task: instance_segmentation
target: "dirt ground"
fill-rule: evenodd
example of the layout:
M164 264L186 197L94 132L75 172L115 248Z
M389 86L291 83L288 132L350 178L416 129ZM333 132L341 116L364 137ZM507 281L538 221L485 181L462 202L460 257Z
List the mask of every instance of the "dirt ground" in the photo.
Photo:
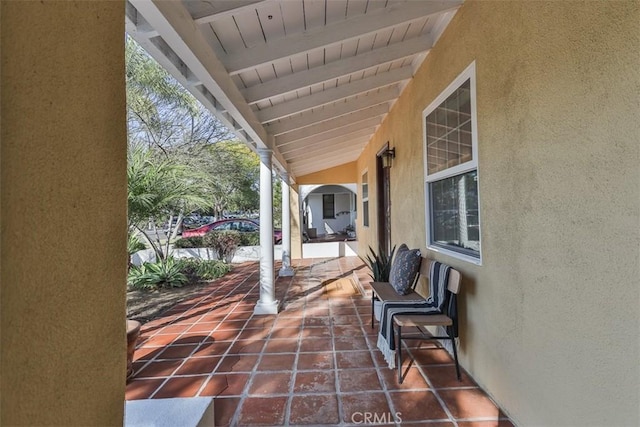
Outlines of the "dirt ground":
M127 291L127 318L140 321L143 324L161 315L162 313L181 301L188 299L196 295L206 287L210 285L210 281L198 284L190 284L180 288L175 288L161 289L153 291L131 290Z

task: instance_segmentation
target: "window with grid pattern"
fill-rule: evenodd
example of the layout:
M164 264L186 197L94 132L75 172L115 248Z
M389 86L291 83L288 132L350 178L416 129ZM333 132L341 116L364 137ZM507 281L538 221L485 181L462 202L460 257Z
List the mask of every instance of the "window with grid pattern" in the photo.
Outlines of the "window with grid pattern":
M475 64L471 64L462 74L455 79L423 113L425 154L425 172L427 245L430 249L448 254L477 264L481 264L480 237L480 223L477 154L477 132L475 102Z

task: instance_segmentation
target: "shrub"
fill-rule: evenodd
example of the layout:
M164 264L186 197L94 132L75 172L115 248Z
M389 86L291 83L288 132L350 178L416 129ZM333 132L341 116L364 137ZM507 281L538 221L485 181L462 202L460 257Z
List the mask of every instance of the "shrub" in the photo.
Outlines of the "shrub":
M195 236L191 237L183 238L177 240L174 244L174 248L200 248L204 247L203 236Z
M140 266L132 266L129 272L127 283L134 288L141 289L154 289L160 287L180 287L188 282L188 277L183 273L179 264L172 258L167 258L166 260L154 263L147 262Z
M141 250L146 249L146 245L142 242L139 240L137 236L131 233L128 234L127 249L127 250L130 256L131 255Z
M220 261L214 260L204 260L193 258L185 258L178 260L178 264L179 264L183 273L195 280L213 280L221 277L231 270L231 266Z
M260 233L258 232L244 232L240 233L240 242L239 246L256 246L260 245Z
M232 230L227 231L213 231L209 232L202 238L205 246L213 249L217 254L219 259L227 263L230 263L241 241L241 236L240 232Z

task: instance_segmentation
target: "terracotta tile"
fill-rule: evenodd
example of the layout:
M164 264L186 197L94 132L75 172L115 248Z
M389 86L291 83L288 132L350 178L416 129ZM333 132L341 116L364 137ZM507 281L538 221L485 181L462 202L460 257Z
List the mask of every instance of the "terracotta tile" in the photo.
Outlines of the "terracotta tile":
M312 393L335 392L335 374L331 371L306 371L302 372L297 372L294 387L294 393Z
M298 359L297 370L314 370L329 369L333 368L333 352L317 352L315 353L301 353L298 355Z
M180 344L199 343L211 340L208 334L204 332L187 332L182 334L178 339L174 341L173 345Z
M350 325L333 325L333 331L335 338L341 338L345 337L349 338L354 337L362 337L362 330L360 326Z
M416 350L412 351L412 356L415 362L420 365L426 365L449 364L454 363L454 361L446 350L438 348L433 349L429 348L430 349L422 348L424 349Z
M232 343L231 341L224 341L220 342L207 342L200 345L191 357L221 356L231 347Z
M262 340L266 338L269 334L269 330L263 329L244 329L238 336L238 340L247 340L251 341Z
M355 314L347 315L341 314L343 315L333 315L332 318L332 323L335 325L342 325L359 326L360 324L360 317Z
M233 344L229 350L229 354L256 354L261 353L263 348L264 348L265 342L264 340L254 341L250 341L244 340L242 341L237 341Z
M288 397L247 397L244 401L240 410L239 424L244 426L253 425L258 425L275 426L284 424L285 410Z
M276 316L256 316L246 322L245 329L265 329L270 330L273 325L274 321L276 321Z
M429 390L419 390L417 391L404 391L390 392L389 395L396 411L402 419L403 422L408 421L445 420L450 420L438 401L435 395Z
M434 389L435 388L471 387L477 387L477 385L462 368L460 368L461 376L461 381L458 381L456 374L455 365L435 365L433 366L425 366L423 369Z
M351 368L373 368L375 367L369 351L349 351L347 352L343 352L336 354L337 364L338 368L342 369Z
M280 338L297 339L300 335L301 327L295 327L279 328L275 327L270 336L272 338Z
M170 333L172 334L161 334L155 335L144 342L144 347L163 347L168 345L179 338L180 334Z
M274 329L289 328L300 328L303 324L303 317L278 317L273 324Z
M290 385L292 377L292 372L275 372L261 373L259 372L253 375L252 382L248 392L252 395L284 394L289 392Z
M137 349L136 348L134 355L133 360L150 360L157 356L160 352L164 350L164 347L142 347Z
M153 397L156 398L194 397L202 385L207 378L207 376L191 376L189 377L178 377L170 378L158 391Z
M342 402L344 416L343 421L347 423L363 424L367 421L363 418L367 415L376 416L378 420L383 417L387 420L394 420L393 415L390 410L384 393L359 393L357 394L349 394L339 395Z
M380 370L383 382L388 390L405 390L420 389L422 390L430 388L420 371L416 368L403 369L403 380L402 384L398 384L397 373L397 369L390 369L387 367L381 367Z
M295 363L295 354L264 354L262 358L258 365L257 370L260 371L279 371L286 370L291 371Z
M191 358L187 359L183 365L175 372L175 375L188 375L205 374L209 374L213 372L220 361L221 357L212 356L208 357Z
M191 332L207 332L207 335L211 332L218 326L218 322L199 322L189 327L188 331Z
M329 338L317 338L310 340L305 340L301 341L300 346L300 352L309 352L328 351L332 351L333 347L332 340Z
M305 317L304 320L304 324L305 328L308 327L316 327L329 326L331 325L331 321L330 317Z
M305 309L305 317L325 317L329 316L329 308L324 306L307 306Z
M512 427L515 425L511 421L504 419L503 420L489 421L458 421L457 423L459 427Z
M296 339L269 339L263 353L289 353L296 352L298 345L299 341Z
M171 360L169 361L153 361L149 363L146 367L136 374L136 378L154 377L158 377L169 376L182 364L183 360Z
M439 390L438 393L443 400L454 417L458 419L461 418L494 417L497 419L502 415L499 409L481 389L477 388L471 389L447 390Z
M166 380L163 378L161 379L145 379L139 380L135 379L130 381L126 386L125 399L129 400L148 399L162 384Z
M241 373L239 374L216 374L211 377L201 392L199 396L238 396L242 395L244 389L250 378L250 373Z
M378 377L377 371L374 369L349 369L347 370L342 370L338 371L340 392L354 392L377 391L382 391L382 387Z
M245 326L246 322L245 320L224 320L223 322L219 323L218 328L217 326L216 331L239 331Z
M320 424L338 425L340 423L339 416L337 399L336 395L331 394L329 395L293 396L291 403L291 407L289 419L289 424L297 425Z
M334 338L334 345L336 351L350 350L368 350L369 348L365 339L361 337L350 337Z
M215 426L225 427L229 426L233 418L240 403L240 398L215 398L214 401L214 410Z
M220 364L217 369L217 372L248 372L252 371L258 360L258 355L226 355L222 360Z
M182 359L187 357L199 346L196 344L189 344L187 345L169 346L165 348L162 352L158 354L157 359Z
M181 333L187 330L190 326L189 324L178 323L176 324L171 324L164 327L158 331L158 333L163 334L172 334L170 333L176 334Z
M325 326L321 327L306 327L302 330L301 335L301 339L314 339L324 337L331 337L332 333L330 327Z

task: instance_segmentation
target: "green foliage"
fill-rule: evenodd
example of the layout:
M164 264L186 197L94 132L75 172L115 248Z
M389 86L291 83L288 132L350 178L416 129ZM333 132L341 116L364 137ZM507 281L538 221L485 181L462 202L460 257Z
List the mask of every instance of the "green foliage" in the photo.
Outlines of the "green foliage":
M176 248L201 248L205 247L202 236L194 236L192 237L188 237L179 239L175 241L174 246Z
M205 234L203 241L206 247L212 248L217 254L219 259L224 261L230 263L241 241L241 233L234 230L226 230L224 231L212 231Z
M239 246L256 246L260 245L260 233L258 232L244 232L240 233L240 239Z
M132 287L138 289L154 289L163 287L168 288L177 287L181 287L188 282L188 278L182 271L180 264L176 262L172 257L160 262L151 263L147 262L140 266L132 266L129 272L127 283Z
M371 276L374 282L388 282L394 253L395 253L396 247L394 246L388 256L381 246L377 254L373 250L370 246L369 249L370 254L367 254L365 261L371 270Z
M137 252L146 248L146 245L140 241L138 237L133 233L129 233L128 235L127 246L127 250L129 255L131 255Z
M231 271L232 266L217 260L205 260L194 258L184 258L178 260L178 264L179 264L183 273L194 280L213 280L223 276L228 272Z

